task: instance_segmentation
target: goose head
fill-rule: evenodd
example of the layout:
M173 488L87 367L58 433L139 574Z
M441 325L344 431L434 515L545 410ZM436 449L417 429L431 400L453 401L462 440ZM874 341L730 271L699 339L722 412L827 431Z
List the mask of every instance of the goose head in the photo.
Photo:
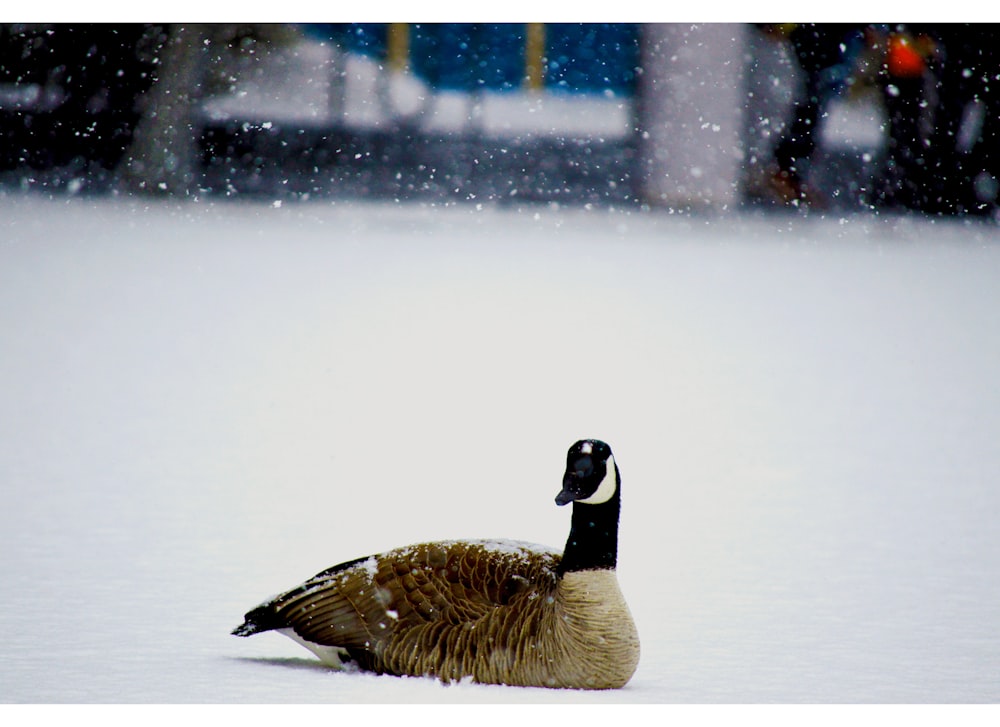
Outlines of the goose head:
M617 468L610 448L605 442L594 439L585 439L577 442L570 447L567 453L567 461L562 490L555 498L556 504L561 506L572 502L590 505L604 504L616 496L618 489L618 481Z

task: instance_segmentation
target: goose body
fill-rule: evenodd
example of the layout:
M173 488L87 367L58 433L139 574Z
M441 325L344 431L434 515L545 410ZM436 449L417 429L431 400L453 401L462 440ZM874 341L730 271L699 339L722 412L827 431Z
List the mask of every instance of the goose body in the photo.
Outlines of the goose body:
M400 548L334 566L248 612L244 623L232 632L240 637L271 630L287 634L335 668L352 665L367 671L398 675L433 676L447 682L469 679L481 683L564 688L603 689L624 687L635 671L639 656L639 637L616 578L620 476L608 445L596 440L582 440L570 447L559 504L575 503L571 530L564 552L516 541L465 540L432 542Z

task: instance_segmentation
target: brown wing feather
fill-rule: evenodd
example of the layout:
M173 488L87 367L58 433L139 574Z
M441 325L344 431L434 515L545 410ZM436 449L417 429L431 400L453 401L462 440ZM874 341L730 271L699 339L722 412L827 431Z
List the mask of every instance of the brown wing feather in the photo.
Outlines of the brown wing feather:
M315 643L363 651L378 660L385 644L395 635L417 627L435 626L427 634L436 633L441 628L472 624L527 589L544 591L554 587L558 553L524 544L456 541L429 543L398 549L325 571L268 604L278 627L291 627L301 637Z

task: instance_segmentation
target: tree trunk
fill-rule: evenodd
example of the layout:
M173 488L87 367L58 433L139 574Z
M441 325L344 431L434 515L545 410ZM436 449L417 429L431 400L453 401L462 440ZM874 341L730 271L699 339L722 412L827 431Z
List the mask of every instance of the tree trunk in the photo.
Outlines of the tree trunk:
M741 167L743 159L741 140L745 100L744 76L746 27L740 24L652 24L642 26L640 45L642 75L637 102L637 123L640 141L639 170L644 202L650 205L680 209L724 209L734 206L741 197Z
M141 100L142 108L140 120L135 130L133 141L120 166L120 175L124 188L129 191L183 196L191 193L198 176L198 143L200 131L195 112L203 73L204 39L208 37L207 28L199 24L169 26L167 37L160 51L157 79Z

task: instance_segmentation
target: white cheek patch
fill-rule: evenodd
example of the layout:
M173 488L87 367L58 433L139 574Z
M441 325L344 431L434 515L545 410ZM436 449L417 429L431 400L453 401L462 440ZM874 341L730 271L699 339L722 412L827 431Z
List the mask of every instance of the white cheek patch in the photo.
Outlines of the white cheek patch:
M575 501L584 504L600 504L608 501L615 495L617 488L617 483L615 473L615 465L613 456L609 456L606 463L606 475L594 493L586 499L582 499Z

